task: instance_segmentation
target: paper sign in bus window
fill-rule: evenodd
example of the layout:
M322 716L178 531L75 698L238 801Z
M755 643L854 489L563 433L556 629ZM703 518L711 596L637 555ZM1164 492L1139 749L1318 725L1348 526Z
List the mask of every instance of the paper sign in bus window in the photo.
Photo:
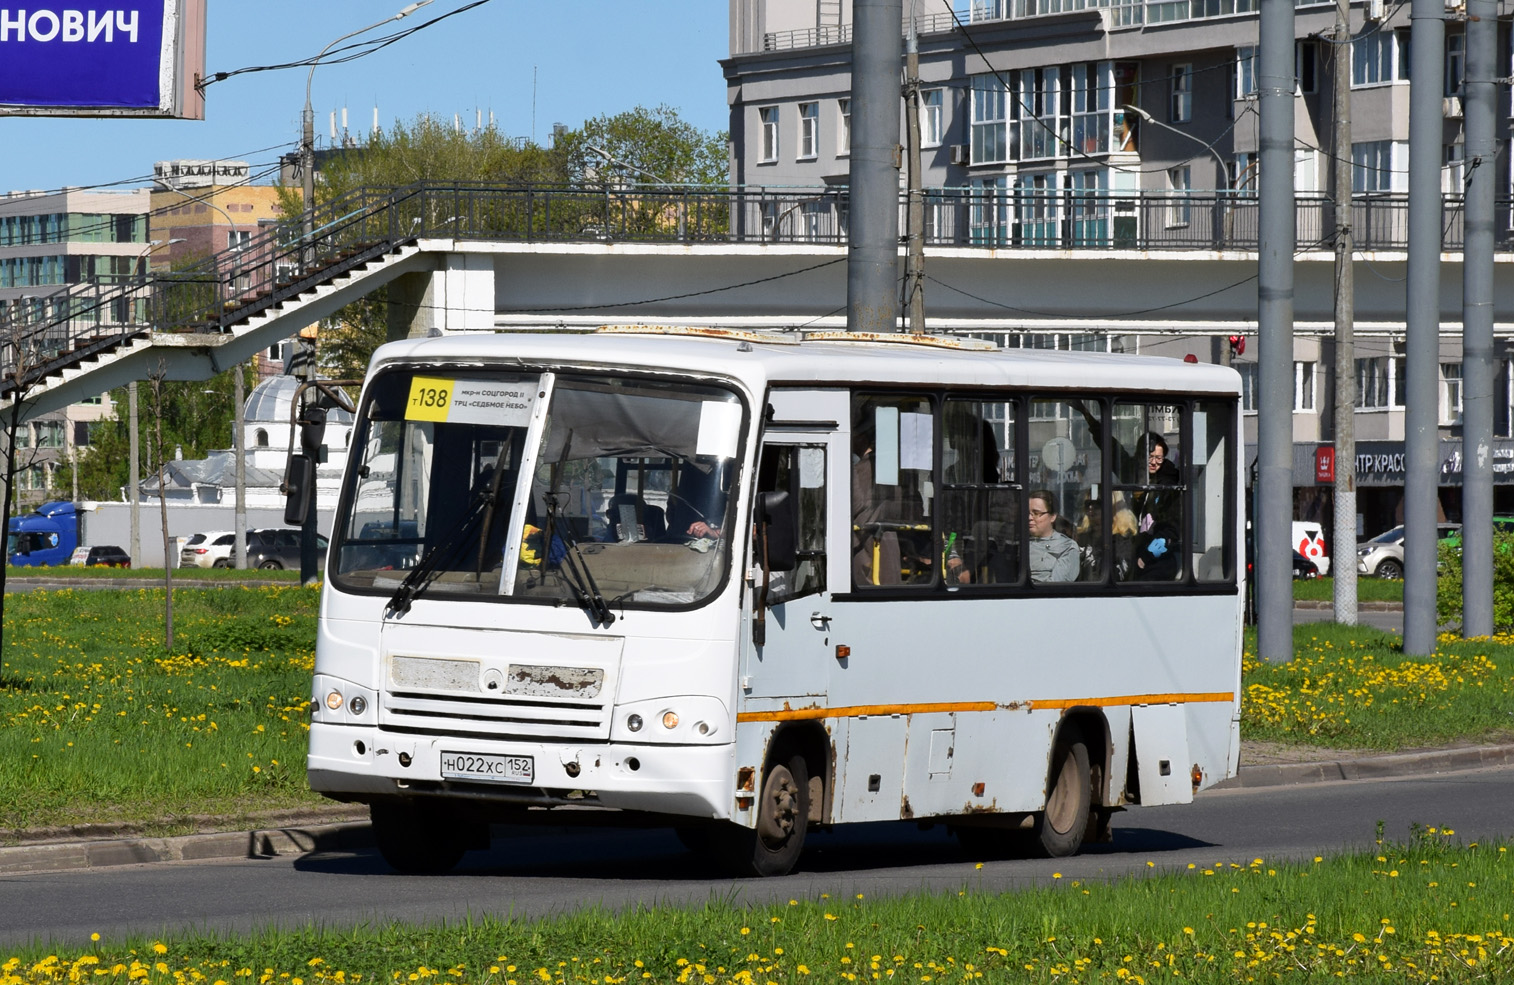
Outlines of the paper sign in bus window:
M875 455L874 482L878 485L899 485L900 415L897 407L880 406L875 409Z
M901 415L899 447L900 451L899 466L904 469L927 470L932 469L933 433L933 419L930 413L906 413Z
M524 427L528 425L539 394L539 381L535 379L513 381L494 379L457 379L417 376L412 379L405 412L406 419L450 423L486 424L507 427Z
M720 458L733 457L736 453L739 436L741 409L738 403L726 401L703 401L700 406L700 414L696 445L696 455Z

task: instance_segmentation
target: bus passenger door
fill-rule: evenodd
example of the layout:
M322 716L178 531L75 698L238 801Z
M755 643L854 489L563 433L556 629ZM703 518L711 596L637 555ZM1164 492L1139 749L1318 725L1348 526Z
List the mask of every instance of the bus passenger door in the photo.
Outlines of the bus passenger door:
M766 610L762 611L763 587L762 542L753 541L749 571L753 572L741 682L743 698L798 698L807 705L824 696L830 668L830 581L828 577L827 517L841 515L827 471L840 445L834 433L769 433L759 457L757 490L761 492L787 491L792 502L797 504L797 566L791 571L768 574ZM755 634L753 623L760 618L765 625Z

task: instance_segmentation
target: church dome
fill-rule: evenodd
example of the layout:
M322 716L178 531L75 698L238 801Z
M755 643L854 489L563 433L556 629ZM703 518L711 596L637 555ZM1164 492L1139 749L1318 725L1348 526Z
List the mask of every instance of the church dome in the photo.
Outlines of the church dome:
M247 423L261 422L288 426L291 420L292 401L302 380L290 375L280 375L268 378L257 384L251 391L244 406L244 418ZM328 423L351 424L353 420L351 413L339 408L329 408L327 414Z

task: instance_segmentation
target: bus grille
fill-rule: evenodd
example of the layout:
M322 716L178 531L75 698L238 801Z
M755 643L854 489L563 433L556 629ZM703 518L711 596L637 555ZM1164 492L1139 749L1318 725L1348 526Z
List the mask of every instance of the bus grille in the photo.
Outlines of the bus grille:
M512 700L507 697L484 698L468 695L441 695L391 690L385 692L380 720L381 730L407 733L498 738L603 739L608 737L610 725L609 704L544 700Z

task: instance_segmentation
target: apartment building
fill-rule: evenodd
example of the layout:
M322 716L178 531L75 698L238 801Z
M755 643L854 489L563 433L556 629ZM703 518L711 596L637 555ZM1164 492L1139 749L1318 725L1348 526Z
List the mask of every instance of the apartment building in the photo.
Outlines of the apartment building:
M152 247L148 234L149 193L145 190L120 192L66 189L59 192L15 191L0 197L0 311L80 283L124 281L145 268ZM17 435L18 463L27 467L19 474L16 492L19 505L72 496L71 466L80 450L89 445L91 425L115 413L108 393L28 421Z
M1086 264L1089 295L1119 288L1103 282L1098 263L1175 251L1254 262L1257 247L1258 95L1258 0L904 0L904 32L917 38L927 271L932 250L1062 251L1067 264ZM772 239L826 240L844 235L850 140L851 0L730 0L730 57L723 62L731 107L731 179L745 188L785 190L758 220ZM1349 44L1333 43L1334 3L1296 3L1294 173L1300 251L1324 262L1331 247L1331 90L1336 70L1351 72L1352 176L1358 298L1370 301L1389 287L1383 268L1402 263L1407 243L1409 5L1360 0L1351 4ZM1360 332L1356 346L1356 431L1363 534L1376 534L1401 516L1404 423L1402 307ZM1295 336L1293 399L1298 518L1330 520L1329 488L1316 451L1332 441L1333 349L1328 324ZM1090 331L1069 315L1064 332L1041 318L1033 330L1000 332L1004 345L1137 352L1232 361L1245 380L1250 434L1255 435L1256 350L1235 352L1224 338ZM1448 3L1443 101L1444 258L1459 259L1462 235L1464 18ZM1443 332L1439 371L1443 511L1456 520L1460 502L1461 353L1456 336ZM1497 508L1514 511L1514 400L1507 335L1514 335L1514 317L1500 313L1495 455ZM1500 100L1500 158L1477 173L1498 183L1498 291L1514 289L1514 224L1510 217L1509 102ZM1500 4L1500 64L1510 70L1508 4Z

